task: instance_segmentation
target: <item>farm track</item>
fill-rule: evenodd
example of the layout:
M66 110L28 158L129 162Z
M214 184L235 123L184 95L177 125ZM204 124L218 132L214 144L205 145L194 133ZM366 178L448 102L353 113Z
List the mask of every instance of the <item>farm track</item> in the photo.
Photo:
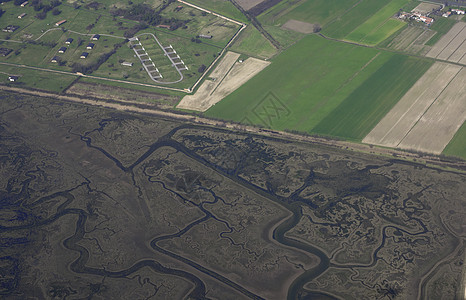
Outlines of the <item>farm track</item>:
M466 173L466 161L445 158L435 155L423 153L411 152L356 143L347 141L335 140L323 137L301 135L292 133L259 128L225 121L215 120L197 116L184 114L156 109L142 104L139 106L132 105L121 101L91 99L84 97L61 95L43 91L36 91L13 87L0 85L0 90L32 95L43 97L48 97L64 101L69 101L89 105L99 106L107 108L130 112L146 114L160 117L179 120L217 127L222 127L234 130L280 139L316 144L333 148L358 152L387 157L393 157L402 161L413 161L425 165L438 167L448 169L453 169L459 173Z

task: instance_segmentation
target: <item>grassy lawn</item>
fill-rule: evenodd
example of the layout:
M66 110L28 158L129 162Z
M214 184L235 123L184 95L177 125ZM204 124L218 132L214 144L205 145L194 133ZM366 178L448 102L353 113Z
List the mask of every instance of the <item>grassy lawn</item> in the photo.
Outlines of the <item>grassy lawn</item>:
M37 89L49 91L54 92L61 92L71 84L77 77L73 75L60 74L44 71L35 70L17 67L10 66L0 65L0 81L3 83L7 83L15 87L24 87ZM10 83L8 79L8 75L4 74L5 73L12 75L16 75L20 76L19 80L15 82Z
M259 20L264 24L273 25L282 25L291 19L307 22L314 24L317 23L321 25L325 25L332 20L344 14L344 12L358 2L358 0L335 0L331 1L325 0L303 0L299 1L291 0L285 0L274 6L259 16Z
M345 37L345 39L366 44L374 45L382 41L395 32L405 24L403 21L390 19L398 10L408 3L408 0L393 0L379 10L363 23Z
M433 46L436 42L454 26L457 21L453 19L449 18L445 18L441 17L443 18L437 18L435 22L431 25L431 29L437 32L430 40L425 43L425 45Z
M446 155L459 157L465 159L466 161L466 122L465 122L456 133L452 140L450 142L447 146L442 153Z
M254 26L249 26L245 29L244 29L240 35L230 48L233 51L246 54L246 55L261 58L269 58L276 54L277 50L273 46Z
M207 111L207 115L213 117L253 123L281 130L290 129L309 132L351 93L387 61L393 54L381 52L379 50L326 40L316 35L311 35L304 38L286 51L274 58L272 64L233 93ZM280 114L269 120L263 115L264 109L273 104L267 102L267 98L270 92L279 99L274 103L279 106Z
M347 11L341 16L339 18L323 27L322 31L324 34L334 38L342 39L355 29L361 24L370 18L373 14L381 9L387 2L383 1L365 0L361 0L358 4Z
M336 136L354 140L362 140L370 131L398 101L408 90L425 72L433 63L427 60L399 55L395 55L388 61L367 80L355 90L334 110L313 129L312 132L324 135Z

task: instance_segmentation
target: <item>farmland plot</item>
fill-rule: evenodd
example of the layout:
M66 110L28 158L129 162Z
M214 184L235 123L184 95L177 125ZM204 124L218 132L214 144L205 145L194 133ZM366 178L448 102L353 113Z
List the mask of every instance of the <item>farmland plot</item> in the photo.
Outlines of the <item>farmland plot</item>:
M429 69L364 139L363 142L377 145L403 148L440 154L463 122L466 114L466 100L464 96L466 84L466 70L460 66L438 62Z
M466 64L466 22L459 22L453 26L451 30L439 40L427 54L426 56L443 60L446 60L457 63Z
M463 123L466 118L466 68L463 68L458 74L450 83L447 89L445 89L439 97L418 122L403 140L400 144L400 148L432 153L436 154L440 154L450 141Z
M421 26L408 26L403 30L391 41L387 44L387 48L414 54L422 54L428 52L430 49L430 47L424 44L437 33L433 30L427 29Z

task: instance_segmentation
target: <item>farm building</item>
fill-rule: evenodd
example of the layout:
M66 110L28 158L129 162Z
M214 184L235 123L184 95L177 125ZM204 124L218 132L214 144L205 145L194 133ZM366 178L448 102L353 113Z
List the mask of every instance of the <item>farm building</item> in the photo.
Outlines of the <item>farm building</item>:
M133 63L131 62L123 62L121 63L123 66L127 66L132 67L133 65Z
M200 38L208 39L212 39L214 37L211 35L199 35Z
M18 80L19 76L12 75L8 77L10 82L16 82L14 81Z
M159 28L163 28L170 29L171 28L170 25L165 25L162 24L155 26Z
M73 38L68 38L65 42L65 44L69 44L68 45L72 43L73 42Z
M100 35L99 34L95 34L91 37L92 38L90 39L95 41L100 39Z
M56 23L55 22L55 26L59 26L67 22L67 20L62 20Z
M84 59L88 57L89 53L87 52L83 52L80 57L82 59Z
M27 1L24 2L19 6L23 7L27 6L29 2Z
M65 53L67 49L66 47L62 47L60 48L59 48L58 52L61 53Z
M442 13L442 17L446 17L447 18L451 15L451 11L449 11L445 12L443 15Z
M52 63L56 63L61 59L57 56L54 56L51 60Z
M90 50L94 48L95 44L93 43L89 43L86 47L86 49Z
M20 19L24 18L27 14L25 13L21 13L18 17L18 19Z
M455 9L450 10L453 12L451 13L454 13L458 15L464 15L465 13L465 11L463 10Z

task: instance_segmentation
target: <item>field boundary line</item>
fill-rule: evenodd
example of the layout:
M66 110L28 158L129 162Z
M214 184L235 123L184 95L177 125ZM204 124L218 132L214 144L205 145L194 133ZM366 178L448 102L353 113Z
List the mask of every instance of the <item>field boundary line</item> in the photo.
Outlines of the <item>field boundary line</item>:
M463 68L460 68L456 74L455 75L442 90L432 103L431 103L423 113L417 120L414 124L407 132L396 146L396 147L400 147L399 146L409 134L417 125L422 118L438 100L438 99L444 92L454 80L456 78Z
M448 170L460 174L466 174L466 161L462 160L449 161L438 155L377 146L363 143L333 139L331 137L315 136L306 135L260 128L249 125L241 124L188 114L183 114L176 111L165 111L154 108L141 108L134 106L124 104L120 101L108 100L108 102L85 97L81 98L74 96L62 95L50 92L33 90L0 84L0 90L42 97L47 97L59 100L83 104L103 107L120 111L127 111L131 113L138 113L172 119L185 121L221 129L238 131L267 137L273 139L279 139L299 142L310 143L321 146L330 147L334 149L346 150L356 153L362 153L379 156L390 157L396 160L407 161L437 169Z

